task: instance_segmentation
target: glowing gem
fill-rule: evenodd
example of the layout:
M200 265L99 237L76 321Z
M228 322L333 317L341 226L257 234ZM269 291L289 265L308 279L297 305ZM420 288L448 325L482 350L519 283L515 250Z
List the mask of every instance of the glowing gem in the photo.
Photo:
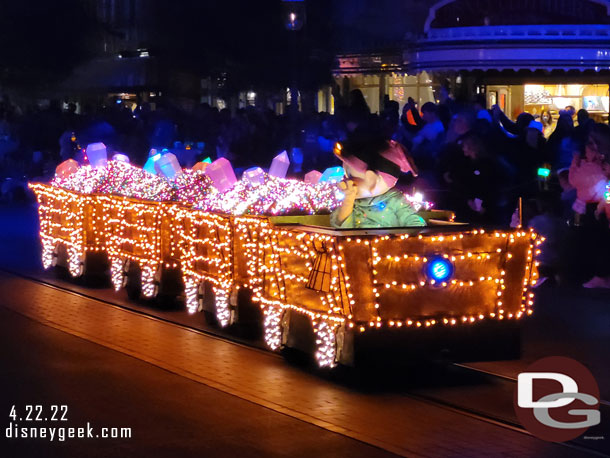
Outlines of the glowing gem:
M210 177L214 186L221 192L223 192L231 188L237 181L232 165L226 158L219 158L208 166L205 173Z
M253 167L244 171L242 178L243 180L255 185L262 184L264 181L264 170L259 167Z
M154 153L156 154L150 156L146 162L143 168L143 170L153 175L154 175L158 174L155 168L155 162L159 160L162 156L161 153ZM152 149L151 153L156 150Z
M78 171L79 165L76 161L72 159L68 159L57 166L56 171L56 175L60 178L66 178Z
M315 184L319 182L321 177L322 177L322 173L316 170L313 170L304 175L304 182L306 183Z
M157 173L162 175L170 179L174 179L178 175L182 173L182 169L180 165L176 156L172 153L166 153L154 163L155 169Z
M345 173L343 168L339 166L333 167L326 169L320 178L319 182L339 182L345 177Z
M192 168L193 171L205 171L206 169L209 165L209 163L205 161L199 161L201 162L197 162Z
M273 160L269 170L269 175L274 176L280 178L285 178L290 165L290 161L287 153L288 152L284 151L276 156Z
M105 167L107 164L107 151L106 146L102 142L97 143L89 144L86 149L86 154L90 165L95 168L100 167Z
M128 163L130 162L129 158L127 155L120 153L116 153L112 156L112 160L117 161Z

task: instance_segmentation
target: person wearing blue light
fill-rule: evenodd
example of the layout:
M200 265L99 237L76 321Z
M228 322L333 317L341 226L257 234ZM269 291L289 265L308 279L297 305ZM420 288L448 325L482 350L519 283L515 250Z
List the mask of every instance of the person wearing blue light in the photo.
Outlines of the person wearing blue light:
M339 184L345 195L342 205L331 214L331 226L338 228L368 228L425 226L425 221L417 214L402 192L394 188L400 174L409 171L416 175L414 165L408 160L402 145L392 141L363 136L356 136L343 145L337 144L335 153L342 160L347 179Z

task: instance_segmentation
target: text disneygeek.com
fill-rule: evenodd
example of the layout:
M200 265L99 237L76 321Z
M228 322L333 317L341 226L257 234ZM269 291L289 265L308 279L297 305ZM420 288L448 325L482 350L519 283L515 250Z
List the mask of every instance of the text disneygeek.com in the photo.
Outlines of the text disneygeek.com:
M34 426L22 426L12 422L5 430L5 437L8 439L45 439L51 442L56 441L63 442L67 439L84 438L131 438L131 428L127 427L110 427L94 428L88 421L84 427L56 427Z
M68 406L64 405L53 405L46 407L39 405L26 405L21 408L13 405L9 413L10 422L5 429L5 439L39 439L62 442L68 439L98 438L107 439L128 439L132 437L132 429L128 427L94 427L88 422L83 426L79 427L65 426L43 426L43 423L60 422L67 422Z

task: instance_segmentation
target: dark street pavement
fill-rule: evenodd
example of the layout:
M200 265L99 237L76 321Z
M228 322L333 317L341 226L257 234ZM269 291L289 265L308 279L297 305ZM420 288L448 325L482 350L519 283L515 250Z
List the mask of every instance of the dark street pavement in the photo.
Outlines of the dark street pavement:
M2 366L18 372L4 379L18 394L5 396L7 416L14 397L30 404L71 404L65 398L73 399L70 410L76 413L83 409L83 417L70 416L81 424L86 421L117 427L132 426L121 421L132 417L143 430L156 433L147 437L150 444L168 441L168 451L175 442L162 436L167 432L186 431L189 447L208 447L208 436L226 443L218 450L232 450L232 442L241 437L241 428L265 427L265 416L251 409L254 404L293 418L297 425L266 429L256 439L268 437L271 444L300 436L300 424L318 431L303 456L324 455L316 447L325 447L322 434L336 433L405 456L477 456L484 449L486 456L572 457L589 455L583 451L548 442L403 394L400 390L378 391L363 390L325 379L287 363L276 354L236 344L78 295L9 275L0 274L0 305L54 328L134 357L149 364L131 358L125 359L133 366L101 360L90 350L91 342L69 338L67 343L46 342L38 330L21 330L8 320L0 321L0 327L8 326L8 344L0 343L7 351ZM239 443L243 456L259 456L258 444L249 444L247 430ZM226 403L216 390L249 402L242 405ZM350 450L338 445L332 456L352 456ZM29 373L38 379L37 386L28 386ZM181 377L152 369L149 365L164 369ZM194 429L185 429L191 421L200 421ZM109 418L98 418L98 410L107 412ZM27 347L38 340L41 349ZM182 378L199 382L191 385ZM70 357L81 358L70 364Z
M12 406L24 410L26 405L42 405L46 411L53 405L68 405L68 422L19 422L20 426L79 427L89 422L95 427L129 427L133 430L131 439L67 439L62 443L39 439L2 439L0 454L4 457L74 457L78 456L97 457L119 456L124 457L186 457L190 456L307 457L388 457L392 454L284 415L169 372L147 363L43 325L0 306L0 344L2 359L0 382L2 393L1 411L3 433L9 422L8 415Z

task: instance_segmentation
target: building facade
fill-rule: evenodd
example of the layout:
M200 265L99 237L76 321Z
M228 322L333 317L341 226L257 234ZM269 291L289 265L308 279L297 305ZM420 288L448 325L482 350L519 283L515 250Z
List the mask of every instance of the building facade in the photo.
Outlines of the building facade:
M353 89L361 90L372 112L382 111L384 99L396 100L402 108L410 97L421 104L434 100L431 76L425 72L413 72L406 69L409 63L404 54L405 49L421 35L423 24L428 13L428 8L433 2L429 0L384 0L374 3L361 0L338 2L334 12L334 22L339 26L336 40L339 51L336 57L333 72L334 79L344 97Z
M487 0L444 0L431 7L424 26L424 37L417 41L412 48L405 50L404 59L410 62L408 68L414 72L444 73L463 85L462 92L466 94L485 93L489 106L497 104L513 117L524 110L538 116L544 112L556 113L568 106L587 109L599 122L608 120L609 103L608 82L610 70L610 2L602 0L506 0L502 2Z
M363 52L345 53L337 56L334 71L336 80L344 90L361 89L373 111L378 111L385 96L402 104L409 95L421 104L434 98L434 90L442 83L449 82L455 95L470 99L480 93L486 94L488 106L498 103L511 118L524 110L536 115L545 111L556 112L569 105L587 109L599 120L607 120L609 110L608 83L610 72L610 2L603 0L507 0L500 2L493 0L443 0L427 6L427 15L422 19L416 8L410 17L421 21L421 34L417 37L417 26L411 23L405 25L403 41L395 41L391 52L370 49Z

